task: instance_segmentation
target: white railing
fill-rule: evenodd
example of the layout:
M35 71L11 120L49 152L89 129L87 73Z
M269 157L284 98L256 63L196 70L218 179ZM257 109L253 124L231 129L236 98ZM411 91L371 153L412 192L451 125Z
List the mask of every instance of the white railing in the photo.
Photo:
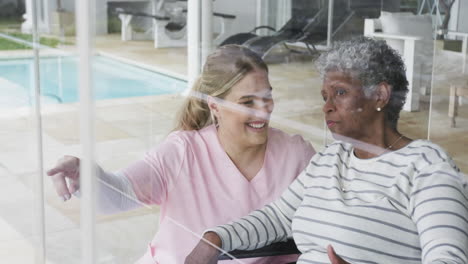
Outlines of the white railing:
M90 0L76 1L76 7L77 13L76 17L77 33L77 44L79 60L78 70L79 80L79 91L80 105L79 109L80 115L80 132L81 150L80 173L81 210L80 214L81 226L81 238L82 264L95 264L97 259L96 228L95 220L96 218L96 183L94 161L95 154L94 153L94 119L94 106L91 63L93 54L92 49L94 33L95 7L94 1Z

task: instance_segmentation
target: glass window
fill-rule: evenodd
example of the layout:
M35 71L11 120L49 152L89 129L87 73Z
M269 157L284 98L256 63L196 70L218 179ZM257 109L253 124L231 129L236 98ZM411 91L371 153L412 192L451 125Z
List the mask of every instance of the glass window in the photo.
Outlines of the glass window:
M92 1L88 21L77 14L78 2L69 0L11 1L0 2L0 182L0 232L0 263L79 263L88 258L80 251L85 240L96 244L96 263L132 263L143 257L169 263L179 263L206 229L242 216L277 198L308 162L297 161L312 155L307 143L319 152L334 141L324 117L324 97L321 93L323 80L316 66L317 59L335 43L361 35L385 41L403 57L410 91L398 121L398 132L411 139L427 139L441 146L452 158L463 173L468 171L466 148L468 144L468 82L466 60L468 37L467 3L463 1L437 1L394 0L390 1L311 0L195 0L187 1L163 0ZM95 170L95 198L91 202L80 198L79 183L72 171L47 173L58 164L79 168L78 160L85 153L93 153L91 163ZM281 132L264 132L269 126L303 138L293 152L288 152L292 143L275 143L276 149L265 143ZM284 164L291 166L289 183L275 179L271 182L261 179L263 171L277 173L286 158L293 160ZM92 202L97 209L92 228L96 237L84 237L83 211ZM80 69L91 72L90 98L79 97L84 74ZM246 161L242 159L251 154L248 146L259 147L258 151L272 155ZM89 33L78 35L78 24L92 23ZM83 53L82 38L90 39L91 54ZM243 52L249 66L231 63ZM220 51L219 47L230 45L233 51ZM89 67L79 68L87 58L90 62Z

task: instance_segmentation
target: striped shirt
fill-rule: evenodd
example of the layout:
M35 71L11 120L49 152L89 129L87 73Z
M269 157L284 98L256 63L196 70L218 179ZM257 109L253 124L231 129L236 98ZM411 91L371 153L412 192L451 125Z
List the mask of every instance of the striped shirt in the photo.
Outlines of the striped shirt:
M236 249L256 249L275 242L282 241L292 236L302 254L297 263L330 263L325 249L330 243L342 258L351 263L468 263L468 190L463 175L443 149L429 141L416 140L399 150L387 153L371 159L360 159L355 156L352 145L338 141L332 144L313 157L308 167L301 174L276 201L234 222L211 229L221 236L223 250L230 251Z

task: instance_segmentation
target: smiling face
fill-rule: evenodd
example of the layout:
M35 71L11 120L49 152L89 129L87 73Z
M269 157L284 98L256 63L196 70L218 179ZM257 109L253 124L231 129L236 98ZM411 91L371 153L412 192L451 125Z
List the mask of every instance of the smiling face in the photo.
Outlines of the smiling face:
M268 72L258 69L249 73L231 88L229 94L225 96L224 101L220 100L216 103L208 103L218 122L219 126L218 130L219 135L238 145L247 147L265 144L267 140L268 127L270 115L273 109L274 105L272 97L272 89L268 79Z
M377 113L377 101L371 98L366 97L363 91L361 82L352 78L347 74L340 72L328 72L325 76L321 92L324 100L323 112L325 113L325 120L330 131L338 135L369 142L369 138L376 134L379 129L379 120L383 117Z

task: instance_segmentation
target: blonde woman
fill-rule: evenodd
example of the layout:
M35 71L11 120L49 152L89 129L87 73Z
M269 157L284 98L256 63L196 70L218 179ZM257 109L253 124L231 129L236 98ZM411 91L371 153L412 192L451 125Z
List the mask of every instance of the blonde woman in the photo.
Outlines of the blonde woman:
M311 145L299 136L291 136L269 126L269 118L274 106L271 86L268 79L268 68L261 58L247 48L235 45L228 45L220 48L208 57L202 73L192 90L192 94L182 108L177 127L162 143L148 152L142 159L115 173L104 172L101 168L98 173L101 183L99 205L101 212L110 213L137 208L141 203L161 205L159 230L149 245L146 253L137 263L182 263L199 239L195 234L201 234L206 228L224 223L242 216L271 202L280 195L304 168L315 152ZM52 178L58 194L66 200L77 190L79 177L79 158L66 156L48 173ZM284 263L297 260L297 256L284 256L248 260L243 263ZM119 192L111 190L107 185L114 186Z

